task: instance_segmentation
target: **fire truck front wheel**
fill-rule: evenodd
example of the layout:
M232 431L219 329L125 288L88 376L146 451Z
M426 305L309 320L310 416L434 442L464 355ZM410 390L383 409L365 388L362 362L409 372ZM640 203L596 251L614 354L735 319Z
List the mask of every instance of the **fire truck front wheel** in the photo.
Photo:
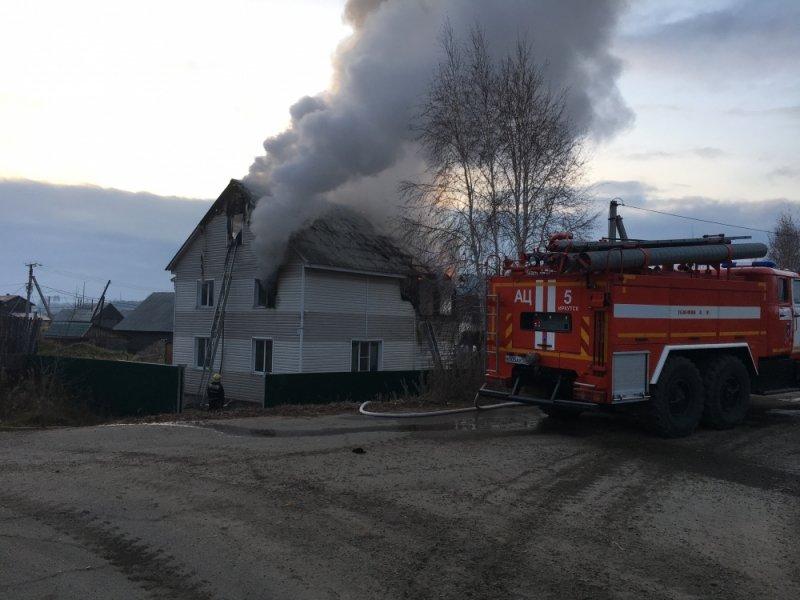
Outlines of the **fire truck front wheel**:
M727 429L737 425L743 421L749 408L750 396L750 376L747 369L740 359L730 355L726 355L715 358L705 369L704 380L706 397L703 418L704 425L717 429Z
M686 436L692 433L698 425L702 416L704 407L704 393L703 384L699 371L693 362L686 357L674 356L668 360L654 389L651 394L651 421L657 433L664 437L674 438Z

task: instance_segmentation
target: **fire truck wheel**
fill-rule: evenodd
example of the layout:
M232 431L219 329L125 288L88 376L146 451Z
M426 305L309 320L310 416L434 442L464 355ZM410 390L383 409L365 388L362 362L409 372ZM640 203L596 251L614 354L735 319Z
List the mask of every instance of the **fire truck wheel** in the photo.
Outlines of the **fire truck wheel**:
M727 429L735 426L744 420L750 403L750 377L747 369L740 359L733 356L727 355L717 358L709 364L705 372L704 380L705 392L705 402L702 420L705 425L717 429Z
M702 380L699 371L692 361L685 357L675 356L668 360L651 396L651 421L657 433L662 436L671 438L682 437L691 434L700 422L704 406L704 393Z

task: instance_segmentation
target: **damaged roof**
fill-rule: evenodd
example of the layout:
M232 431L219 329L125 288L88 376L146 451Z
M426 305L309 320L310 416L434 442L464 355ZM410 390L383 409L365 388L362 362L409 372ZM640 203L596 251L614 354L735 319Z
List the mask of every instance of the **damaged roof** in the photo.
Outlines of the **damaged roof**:
M419 265L415 265L411 255L402 250L391 237L379 233L369 220L354 210L340 206L335 206L308 226L293 235L289 245L307 265L314 267L398 276L404 277L411 274L425 271ZM167 270L173 271L177 263L192 243L202 232L204 226L215 216L227 212L230 203L252 208L257 200L242 182L233 178L167 266Z
M290 245L309 266L404 276L413 273L413 262L411 256L401 250L390 237L380 234L366 218L352 210L341 207L336 207L293 236Z
M117 331L146 332L173 332L175 292L153 292L113 328Z

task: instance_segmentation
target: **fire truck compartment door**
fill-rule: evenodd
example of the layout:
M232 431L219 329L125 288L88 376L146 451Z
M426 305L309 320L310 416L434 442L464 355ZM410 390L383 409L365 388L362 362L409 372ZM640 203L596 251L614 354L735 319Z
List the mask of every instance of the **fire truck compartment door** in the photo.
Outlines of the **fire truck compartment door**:
M612 358L612 397L614 402L641 399L647 396L648 352L615 352Z
M793 319L793 352L800 352L800 279L793 279L792 284L792 289L793 305L792 309Z

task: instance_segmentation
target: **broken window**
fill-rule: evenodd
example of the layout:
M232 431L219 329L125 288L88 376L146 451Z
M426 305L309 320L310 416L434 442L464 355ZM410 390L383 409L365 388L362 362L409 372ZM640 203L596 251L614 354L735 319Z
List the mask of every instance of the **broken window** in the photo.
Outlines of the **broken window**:
M277 296L277 284L278 278L276 274L266 279L256 279L254 287L255 299L253 304L257 307L275 308Z
M379 371L379 367L382 350L382 341L352 341L352 350L351 371L358 372Z
M214 280L207 280L203 281L198 281L197 290L197 306L202 307L212 307L214 304Z
M266 374L272 372L273 341L269 339L253 339L253 346L252 350L253 360L253 371L256 373Z

